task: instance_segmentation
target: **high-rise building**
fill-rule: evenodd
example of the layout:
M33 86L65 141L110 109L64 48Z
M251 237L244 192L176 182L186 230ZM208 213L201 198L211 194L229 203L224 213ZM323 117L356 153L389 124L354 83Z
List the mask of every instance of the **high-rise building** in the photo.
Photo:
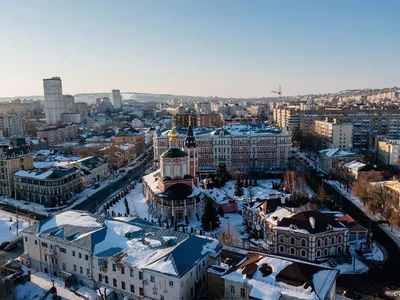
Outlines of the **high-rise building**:
M82 120L88 117L88 107L87 103L83 102L76 102L75 105L76 109L76 113L79 113L80 115Z
M337 123L335 118L333 122L325 121L320 121L318 120L314 121L314 131L316 135L322 139L322 148L338 148L346 150L352 150L352 137L353 125L345 123Z
M75 113L75 101L74 96L70 95L64 95L63 98L63 113Z
M62 91L62 80L58 77L53 77L48 79L43 79L44 89L45 110L46 120L46 124L53 124L57 122L62 120L62 114L64 111L64 105Z
M121 93L120 95L120 90L112 90L112 103L115 109L117 109L121 108L122 104Z
M25 135L26 131L26 121L27 117L26 113L22 112L7 112L2 115L0 115L0 137L22 136Z

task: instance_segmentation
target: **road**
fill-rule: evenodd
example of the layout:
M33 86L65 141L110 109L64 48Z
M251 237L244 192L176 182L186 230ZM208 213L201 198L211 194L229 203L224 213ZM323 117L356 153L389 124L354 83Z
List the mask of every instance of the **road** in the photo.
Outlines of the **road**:
M143 175L144 171L152 165L153 161L151 156L146 156L137 167L126 172L126 174L118 180L88 197L86 200L74 206L72 209L83 210L93 213L96 213L98 207L102 205L112 198L113 194L124 189L134 180L139 180Z
M400 287L400 280L398 274L400 267L399 250L397 246L379 226L376 222L372 221L356 206L350 201L343 197L333 188L329 185L325 183L323 186L325 192L331 196L343 213L348 213L359 222L363 226L370 229L373 234L373 238L387 250L389 257L385 263L381 264L369 264L370 270L367 274L349 275L341 275L337 282L337 291L341 292L347 289L353 290L363 295L365 299L380 299L383 290L387 288ZM308 174L310 183L317 187L321 185L323 179L303 161L294 160L297 171L303 174Z

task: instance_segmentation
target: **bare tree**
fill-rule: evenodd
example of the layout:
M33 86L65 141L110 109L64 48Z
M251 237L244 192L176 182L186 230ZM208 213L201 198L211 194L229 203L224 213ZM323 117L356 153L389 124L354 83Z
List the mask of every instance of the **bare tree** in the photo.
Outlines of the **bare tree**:
M294 193L296 189L297 183L297 176L295 172L293 171L286 171L283 178L283 184L286 191L290 193Z

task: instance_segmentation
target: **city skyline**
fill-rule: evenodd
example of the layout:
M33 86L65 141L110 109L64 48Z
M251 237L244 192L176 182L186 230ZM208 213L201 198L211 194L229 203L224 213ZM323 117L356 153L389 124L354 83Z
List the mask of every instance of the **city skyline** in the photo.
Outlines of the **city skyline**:
M41 1L34 4L21 2L3 2L0 14L0 39L3 45L0 60L0 97L43 95L42 79L54 76L62 77L64 94L94 93L109 92L113 89L119 89L123 92L141 92L199 96L250 97L275 96L270 92L282 85L283 95L312 94L359 88L379 88L397 86L400 81L400 58L396 54L400 41L393 33L396 26L396 13L400 7L398 1L385 1L384 5L375 1L337 1L332 3L285 1L253 2L251 6L239 1L197 2L170 1L166 2L142 2L121 1L118 6L111 3L94 1L58 3Z

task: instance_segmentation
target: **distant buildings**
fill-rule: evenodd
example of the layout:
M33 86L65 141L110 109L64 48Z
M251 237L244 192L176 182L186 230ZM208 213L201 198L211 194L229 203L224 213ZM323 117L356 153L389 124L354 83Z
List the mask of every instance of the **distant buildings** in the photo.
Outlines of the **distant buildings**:
M26 134L26 123L27 117L26 113L22 112L15 112L9 111L7 112L6 112L2 115L0 115L0 137L25 136Z
M43 79L44 89L44 98L45 106L46 124L54 124L62 121L62 113L64 113L65 106L63 100L64 100L62 92L62 80L58 77L54 77L47 79Z
M76 102L75 105L76 111L74 112L79 113L80 117L81 115L81 120L82 120L88 117L88 107L87 103L83 102Z
M112 90L112 96L111 94L112 100L112 104L116 110L122 107L122 100L120 92L120 90Z
M0 148L0 194L10 196L14 196L14 185L13 176L16 171L20 169L27 170L33 169L33 155L30 148L28 146L10 147L3 144Z
M190 124L195 127L218 127L222 125L222 123L220 115L216 113L185 113L181 114L176 114L174 118L175 121L175 125L179 128L187 128Z
M39 139L43 139L47 140L48 144L51 145L55 145L71 141L77 138L78 136L78 126L76 125L60 125L58 126L51 126L37 131L37 138Z
M325 121L320 121L316 120L314 123L314 132L316 136L322 139L323 144L321 149L332 148L338 148L346 150L352 150L352 140L353 124L338 124L335 119L333 122Z
M221 167L232 173L237 172L246 173L252 171L283 171L287 169L291 146L291 136L289 132L282 130L273 126L261 125L228 125L223 128L215 129L203 127L194 128L193 131L196 139L197 147L197 153L199 161L199 173L214 173ZM154 159L157 164L162 153L169 149L168 136L169 130L158 135L154 139ZM185 130L178 130L179 134L179 146L183 147L185 136Z
M80 168L72 167L65 169L53 169L43 172L36 170L19 170L14 175L14 182L16 190L17 199L20 199L41 204L47 207L52 207L61 206L67 204L67 201L82 190L81 172Z
M114 143L116 145L127 144L125 143L133 144L135 145L138 155L141 154L145 146L145 140L144 133L137 132L133 132L129 130L123 130L125 131L121 131L115 136Z
M387 139L389 140L378 141L377 150L377 155L378 161L380 164L389 165L393 165L399 162L400 156L400 140L395 140Z

